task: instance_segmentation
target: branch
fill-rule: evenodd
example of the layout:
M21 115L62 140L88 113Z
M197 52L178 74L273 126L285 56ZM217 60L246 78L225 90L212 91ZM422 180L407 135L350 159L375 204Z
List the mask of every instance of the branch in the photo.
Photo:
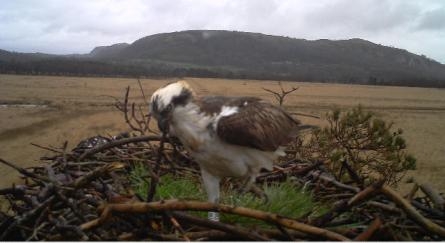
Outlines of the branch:
M445 202L444 198L440 196L440 195L430 184L426 183L420 185L420 189L430 198L434 205L434 208L438 209L443 211L445 203Z
M430 232L438 235L442 237L445 237L445 228L442 227L436 224L430 220L424 217L405 199L398 194L394 190L387 186L383 186L380 191L384 194L397 204L406 212L408 216L418 223L420 225Z
M156 188L159 181L159 173L161 162L163 157L164 143L165 143L167 139L166 137L166 133L162 133L162 135L158 149L157 157L155 167L153 171L154 176L151 177L150 185L148 189L146 201L151 202L152 201L154 197L156 192Z
M156 136L151 135L149 136L141 136L137 137L125 138L109 142L104 144L85 151L77 160L77 161L81 161L97 153L105 150L108 149L126 144L140 142L156 141L160 141L162 137Z
M377 217L365 231L360 234L356 237L355 236L354 241L369 241L369 240L375 232L376 231L381 227L383 223L379 217Z
M183 211L187 210L202 211L217 211L225 213L234 214L257 219L272 223L273 224L279 224L285 227L330 240L336 240L347 241L351 240L344 236L334 232L324 229L302 223L295 220L283 217L276 214L266 212L242 207L236 207L227 205L208 203L210 202L190 201L180 201L175 199L163 201L146 203L142 202L125 204L112 204L106 205L100 218L88 222L81 225L81 229L86 230L97 226L104 222L107 218L111 216L111 212L140 213L146 213L154 211L161 211L172 210Z
M350 191L357 193L360 192L360 188L352 186L342 183L338 181L334 178L323 174L325 174L325 173L318 171L313 171L315 172L311 172L309 175L313 176L316 180L317 179L330 183L331 183L337 187Z
M49 182L49 179L45 177L38 175L34 173L29 172L26 170L11 163L0 158L0 163L2 163L16 170L23 175L27 177L28 177L39 180L40 181Z

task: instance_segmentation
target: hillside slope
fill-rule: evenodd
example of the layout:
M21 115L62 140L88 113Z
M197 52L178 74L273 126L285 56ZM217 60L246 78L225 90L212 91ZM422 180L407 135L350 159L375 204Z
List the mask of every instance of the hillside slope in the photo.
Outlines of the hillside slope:
M415 86L445 87L445 65L423 56L414 54L405 50L376 44L362 39L338 40L307 40L245 32L213 30L190 30L186 31L151 35L137 40L131 44L122 43L94 48L89 54L57 56L38 54L26 54L6 52L0 52L0 72L14 72L10 70L41 71L39 60L44 59L46 63L53 63L48 59L57 59L55 67L45 65L45 74L54 69L63 69L62 74L122 75L165 76L186 76L291 80L364 84L373 84Z
M155 61L169 63L199 66L199 67L224 69L236 73L244 73L248 76L274 76L280 78L310 80L333 82L374 83L383 82L406 82L422 80L437 81L445 81L445 66L431 59L411 53L405 50L379 45L361 39L341 40L337 41L327 40L320 40L312 41L254 33L210 30L194 30L188 31L151 35L140 39L117 52L111 53L105 59L97 56L101 60L128 61Z

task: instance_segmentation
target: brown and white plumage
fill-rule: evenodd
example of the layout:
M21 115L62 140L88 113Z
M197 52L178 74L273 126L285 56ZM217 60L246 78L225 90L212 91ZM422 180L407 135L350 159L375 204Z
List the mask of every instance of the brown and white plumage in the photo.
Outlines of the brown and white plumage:
M200 165L202 177L209 201L218 203L219 193L219 182L222 177L237 177L244 178L247 182L247 187L251 186L262 168L271 170L275 159L279 156L284 154L282 146L288 143L297 133L299 122L295 120L280 108L272 105L260 99L252 97L232 97L216 96L198 97L186 82L181 81L162 87L153 93L150 108L151 114L157 119L159 128L164 132L168 132L172 135L178 137L185 147Z

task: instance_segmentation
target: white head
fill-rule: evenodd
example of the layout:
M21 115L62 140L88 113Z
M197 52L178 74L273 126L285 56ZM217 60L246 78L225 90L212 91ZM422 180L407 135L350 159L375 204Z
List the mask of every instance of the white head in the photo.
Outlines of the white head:
M184 81L179 81L177 82L168 84L165 86L160 88L154 92L151 98L151 102L149 107L149 111L158 122L159 129L163 132L167 132L169 122L171 118L172 112L177 106L183 106L192 100L194 96L194 92L188 83Z

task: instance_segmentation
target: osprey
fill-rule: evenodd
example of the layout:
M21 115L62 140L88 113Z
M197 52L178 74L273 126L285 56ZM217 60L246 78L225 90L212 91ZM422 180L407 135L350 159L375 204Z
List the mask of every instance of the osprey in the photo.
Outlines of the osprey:
M299 123L281 109L258 98L250 97L232 97L216 96L198 97L186 81L179 81L160 88L151 96L150 112L157 121L159 129L163 132L178 138L200 166L204 186L210 202L217 203L219 199L220 180L225 177L237 177L245 180L244 191L250 190L254 185L255 180L262 168L272 171L274 159L285 154L281 145L288 143L297 133ZM209 212L209 218L218 221L220 216L215 212Z

